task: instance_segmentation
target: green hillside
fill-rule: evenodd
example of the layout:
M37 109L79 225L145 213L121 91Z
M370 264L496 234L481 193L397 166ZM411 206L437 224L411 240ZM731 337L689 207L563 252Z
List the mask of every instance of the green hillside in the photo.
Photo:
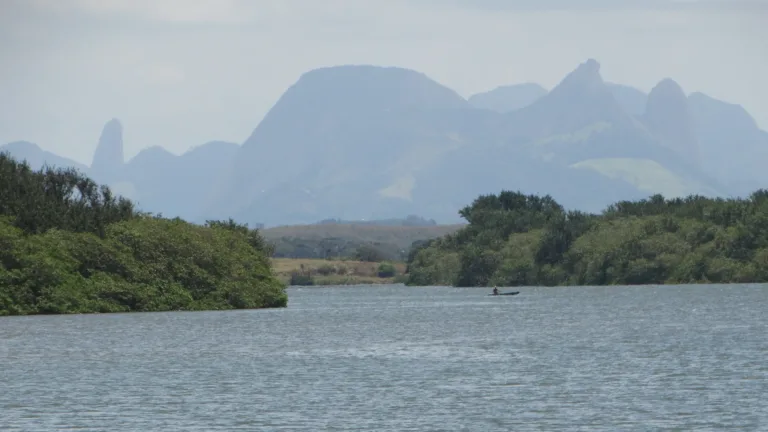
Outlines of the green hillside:
M623 180L631 184L641 191L651 194L657 193L669 197L683 197L691 195L719 195L718 191L706 185L685 178L653 160L640 158L600 158L598 159L588 159L571 165L572 168L592 170L612 179L618 179Z

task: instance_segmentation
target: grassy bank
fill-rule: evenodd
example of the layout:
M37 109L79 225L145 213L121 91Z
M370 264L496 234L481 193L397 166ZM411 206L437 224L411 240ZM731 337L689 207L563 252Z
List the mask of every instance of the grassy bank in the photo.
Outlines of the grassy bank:
M287 284L300 285L346 285L369 284L389 284L401 282L405 269L405 263L382 263L342 260L304 259L282 258L272 258L272 266L277 278ZM381 270L391 270L382 272Z

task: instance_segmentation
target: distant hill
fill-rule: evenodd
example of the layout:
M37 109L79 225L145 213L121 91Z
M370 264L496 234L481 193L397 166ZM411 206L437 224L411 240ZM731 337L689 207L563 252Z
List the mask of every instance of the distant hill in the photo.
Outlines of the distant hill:
M7 152L19 160L26 160L33 169L38 169L45 164L60 167L73 167L101 182L110 185L115 192L136 202L142 210L170 217L181 217L190 221L201 223L206 220L202 210L204 201L217 193L217 181L225 170L230 168L239 145L234 143L214 141L197 146L178 156L171 153L159 146L147 147L126 163L123 154L123 127L119 119L112 119L105 124L90 167L43 150L36 144L20 141L0 146L0 152Z
M720 185L686 162L686 157L669 148L635 116L625 111L612 95L617 90L601 80L598 63L591 59L578 67L550 92L533 96L529 105L506 113L474 108L452 91L420 74L406 69L345 66L310 71L289 89L240 149L222 193L209 207L217 219L228 215L250 223L263 222L270 226L283 223L307 223L331 214L342 215L343 220L389 218L406 213L423 214L443 223L459 222L456 210L473 196L505 187L532 193L550 194L571 207L589 210L602 208L613 200L639 198L655 192L674 195L722 193ZM262 169L252 169L258 160Z
M547 90L538 84L532 83L501 86L490 91L476 94L471 96L468 101L474 108L486 109L502 113L514 111L526 107L547 94Z
M603 81L598 61L589 58L549 91L534 83L506 85L465 99L454 91L414 70L366 65L333 66L308 71L284 93L243 144L212 141L177 156L158 146L146 148L128 162L123 159L123 126L117 118L106 123L90 168L50 153L31 143L15 142L0 148L39 167L44 163L77 167L137 202L141 209L198 222L231 217L252 226L309 225L399 225L403 215L417 215L441 225L462 222L457 211L477 196L505 189L551 196L568 208L598 212L612 202L640 199L659 192L669 198L695 194L710 196L740 196L768 183L768 136L743 108L696 92L688 95L673 79L664 79L648 94L629 86Z
M201 213L201 204L217 192L217 181L230 166L239 146L234 143L214 141L193 148L181 155L176 156L157 146L144 149L125 165L123 180L135 186L140 195L136 199L141 206L147 210L172 217L181 216L201 223L206 219Z
M482 145L460 149L449 172L456 172L471 159L473 176L496 177L492 183L476 193L491 193L493 185L541 195L550 194L570 208L599 212L613 199L636 199L658 192L670 197L691 194L717 195L722 193L720 185L690 163L687 156L665 145L660 136L655 136L642 121L624 110L614 97L615 86L608 86L599 74L600 65L591 59L575 69L547 94L525 108L502 115L497 121L498 141L482 140ZM468 189L460 195L466 200L472 200L472 191Z
M545 88L535 83L526 83L501 86L489 91L472 95L467 101L475 108L492 110L501 113L511 112L528 106L548 93ZM617 103L628 113L634 116L639 116L644 113L648 95L634 87L612 83L606 83Z
M436 154L446 150L446 137L470 115L472 107L455 92L414 71L404 69L367 66L340 66L315 70L303 75L280 99L242 146L222 188L226 193L217 196L208 208L213 215L227 215L249 222L262 222L268 225L307 223L332 216L347 220L392 218L415 212L409 198L413 168L433 161Z
M397 260L404 260L411 246L415 242L437 238L456 231L464 225L407 226L362 225L354 224L326 224L287 226L268 228L261 231L264 238L275 245L275 257L306 258L320 258L353 257L362 247L371 247L381 254L382 259Z
M86 171L88 167L75 161L44 150L36 144L25 141L16 141L0 146L0 152L4 152L8 153L16 159L20 161L26 161L33 170L38 170L44 166L63 168L76 168L82 171Z
M321 225L366 225L389 226L436 226L437 222L433 219L428 220L422 217L410 215L408 217L365 221L367 220L355 221L346 221L338 219L326 219L317 223Z

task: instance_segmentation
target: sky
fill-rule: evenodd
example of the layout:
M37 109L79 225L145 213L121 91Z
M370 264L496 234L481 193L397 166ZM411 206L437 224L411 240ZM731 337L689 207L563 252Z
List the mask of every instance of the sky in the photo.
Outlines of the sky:
M550 89L588 57L600 61L603 79L648 91L663 78L673 78L688 92L699 91L746 108L764 130L768 127L768 0L239 0L0 0L0 144L21 139L34 142L44 149L89 165L104 123L114 117L122 120L127 160L145 147L159 145L177 154L211 140L243 142L286 89L313 68L347 64L368 64L416 69L465 97L503 85L534 81Z

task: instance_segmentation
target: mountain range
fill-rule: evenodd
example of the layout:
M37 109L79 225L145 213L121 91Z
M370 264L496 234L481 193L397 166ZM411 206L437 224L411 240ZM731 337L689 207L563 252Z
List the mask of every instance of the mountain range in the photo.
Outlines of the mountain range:
M686 94L674 80L664 79L647 94L635 88L602 80L599 62L589 58L549 91L534 82L505 86L465 98L419 72L403 68L362 65L335 66L308 71L285 92L243 144L217 141L206 143L177 156L160 147L148 147L127 162L123 156L122 124L115 118L106 123L90 167L46 151L30 142L13 142L0 148L38 168L44 164L77 168L136 202L143 210L198 222L206 219L231 217L241 222L271 226L314 223L326 219L355 220L392 219L414 214L444 223L459 222L458 210L479 195L506 189L552 196L568 208L597 212L614 201L641 198L658 193L671 197L695 194L710 196L742 196L768 184L768 135L743 108L699 93Z

